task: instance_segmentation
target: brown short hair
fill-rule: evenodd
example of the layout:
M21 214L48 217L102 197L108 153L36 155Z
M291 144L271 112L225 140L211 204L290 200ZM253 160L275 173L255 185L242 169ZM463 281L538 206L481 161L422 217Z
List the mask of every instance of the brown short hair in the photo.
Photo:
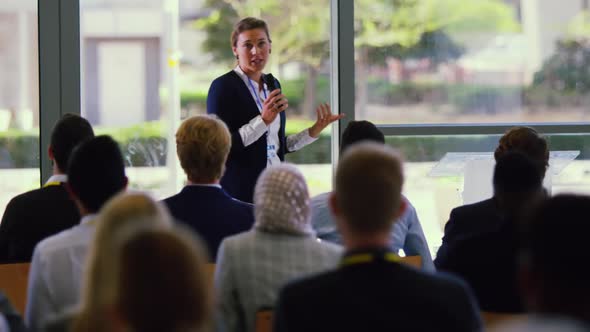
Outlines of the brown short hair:
M198 115L186 119L180 126L176 134L177 154L180 161L181 165L190 181L197 183L209 182L220 179L223 174L226 160L231 147L231 135L226 125L222 121L211 115Z
M133 331L155 332L160 331L201 331L209 327L213 310L213 297L207 272L207 261L204 249L189 231L155 229L136 233L122 244L118 280L119 280L117 308L123 318Z
M263 20L257 18L251 17L246 17L235 24L234 29L231 34L231 39L230 37L232 47L236 47L239 34L245 31L250 30L261 28L264 29L270 44L272 42L267 23Z
M519 152L527 156L534 162L542 177L544 177L549 163L549 151L547 142L537 131L530 127L522 126L518 126L510 129L500 138L498 146L493 154L496 162L509 152Z
M402 161L400 155L393 149L385 145L372 142L361 142L352 146L345 151L337 167L335 179L335 196L338 206L351 230L360 233L374 233L389 229L393 223L402 203L401 193L403 181Z

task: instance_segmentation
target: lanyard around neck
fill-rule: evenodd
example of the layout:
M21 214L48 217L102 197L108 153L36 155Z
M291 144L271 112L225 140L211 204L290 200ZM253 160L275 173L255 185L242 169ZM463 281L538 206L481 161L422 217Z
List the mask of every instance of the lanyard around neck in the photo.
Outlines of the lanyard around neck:
M377 262L400 262L401 258L396 254L392 252L386 252L382 253L364 253L354 254L344 257L341 262L340 266L348 266L352 265L365 264Z
M260 98L260 96L253 85L252 81L248 76L248 81L251 88L255 96L256 96L255 100L259 108L261 112L263 108L262 105L263 101ZM265 89L263 85L262 88L262 89L265 99L267 98L266 90Z

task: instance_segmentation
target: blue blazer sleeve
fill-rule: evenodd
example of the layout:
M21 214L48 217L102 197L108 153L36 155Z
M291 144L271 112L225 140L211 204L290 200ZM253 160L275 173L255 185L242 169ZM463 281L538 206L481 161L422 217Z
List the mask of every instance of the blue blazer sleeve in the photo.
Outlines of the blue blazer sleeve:
M245 124L238 124L234 113L238 110L244 107L239 105L239 98L236 98L237 92L236 93L237 87L231 84L229 84L227 79L223 79L225 75L213 81L210 87L207 98L207 114L215 114L228 125L232 138L231 155L240 155L245 148L238 129Z

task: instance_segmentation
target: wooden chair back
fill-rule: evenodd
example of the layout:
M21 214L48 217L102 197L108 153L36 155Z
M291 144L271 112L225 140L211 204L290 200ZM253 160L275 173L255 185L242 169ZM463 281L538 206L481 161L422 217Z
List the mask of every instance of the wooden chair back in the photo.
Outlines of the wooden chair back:
M415 256L409 256L401 257L401 262L404 264L420 269L422 265L422 261L421 256L417 255Z
M500 323L503 323L508 321L523 320L527 318L527 314L520 314L506 313L494 312L482 311L481 314L482 321L486 331Z
M273 318L273 312L270 308L265 310L259 310L256 315L255 324L255 332L272 332Z
M28 277L30 267L30 263L17 263L15 264L0 264L0 289L8 298L16 309L23 315L26 306Z

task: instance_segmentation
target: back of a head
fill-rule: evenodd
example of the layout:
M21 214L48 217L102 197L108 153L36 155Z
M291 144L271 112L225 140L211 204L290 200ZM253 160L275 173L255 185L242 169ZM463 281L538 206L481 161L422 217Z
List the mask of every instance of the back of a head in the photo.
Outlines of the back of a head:
M388 231L393 223L402 203L403 167L401 157L395 150L385 145L369 142L357 143L345 151L336 169L334 193L338 207L351 230L361 234L370 234Z
M359 121L350 121L345 129L342 134L341 145L341 153L345 151L349 147L356 143L363 141L369 141L384 144L385 140L383 133L372 123L365 120Z
M74 148L79 144L84 141L94 137L94 133L91 125L87 120L77 115L68 113L62 116L59 121L55 124L51 135L50 144L55 162L60 170L65 172L67 168L69 158Z
M310 219L309 194L307 185L305 179L300 171L293 165L286 163L281 164L269 167L264 170L258 179L255 188L254 199L255 227L260 230L277 233L296 234L313 234Z
M169 331L200 331L210 323L213 301L206 268L207 261L202 247L196 239L189 236L190 232L184 232L169 230L152 230L136 233L123 243L120 252L121 257L118 276L119 282L117 307L122 318L132 331L152 332Z
M98 212L104 203L116 194L124 189L127 183L122 155L117 143L109 136L102 135L83 142L74 150L68 164L68 183L71 189L90 214Z
M130 234L147 229L170 228L173 223L172 218L163 204L142 193L123 193L117 195L105 204L100 213L96 231L90 248L85 272L81 311L79 318L75 324L75 331L100 331L108 328L104 326L103 311L107 307L115 302L117 293L116 284L116 275L112 272L116 270L117 258L117 247L122 238Z
M590 197L570 194L562 194L551 198L543 202L527 223L524 251L525 262L533 280L536 280L537 286L533 295L535 310L546 313L561 314L590 322L590 275L590 271L584 264L590 260L590 253L585 246L590 229L590 224L587 219L590 214Z
M518 126L510 129L500 138L498 146L494 152L494 156L497 162L505 153L517 151L524 154L532 160L540 172L542 177L544 177L548 166L549 156L549 151L547 141L532 128L523 126Z
M540 196L543 191L542 186L542 176L534 162L525 155L519 152L510 152L500 157L496 163L493 177L494 193L502 206L509 213L515 212L524 208L527 203Z
M176 133L177 154L179 158L181 165L187 175L188 179L194 183L207 183L220 179L223 174L226 160L231 147L231 135L226 125L220 120L210 115L197 115L189 118L183 121Z

